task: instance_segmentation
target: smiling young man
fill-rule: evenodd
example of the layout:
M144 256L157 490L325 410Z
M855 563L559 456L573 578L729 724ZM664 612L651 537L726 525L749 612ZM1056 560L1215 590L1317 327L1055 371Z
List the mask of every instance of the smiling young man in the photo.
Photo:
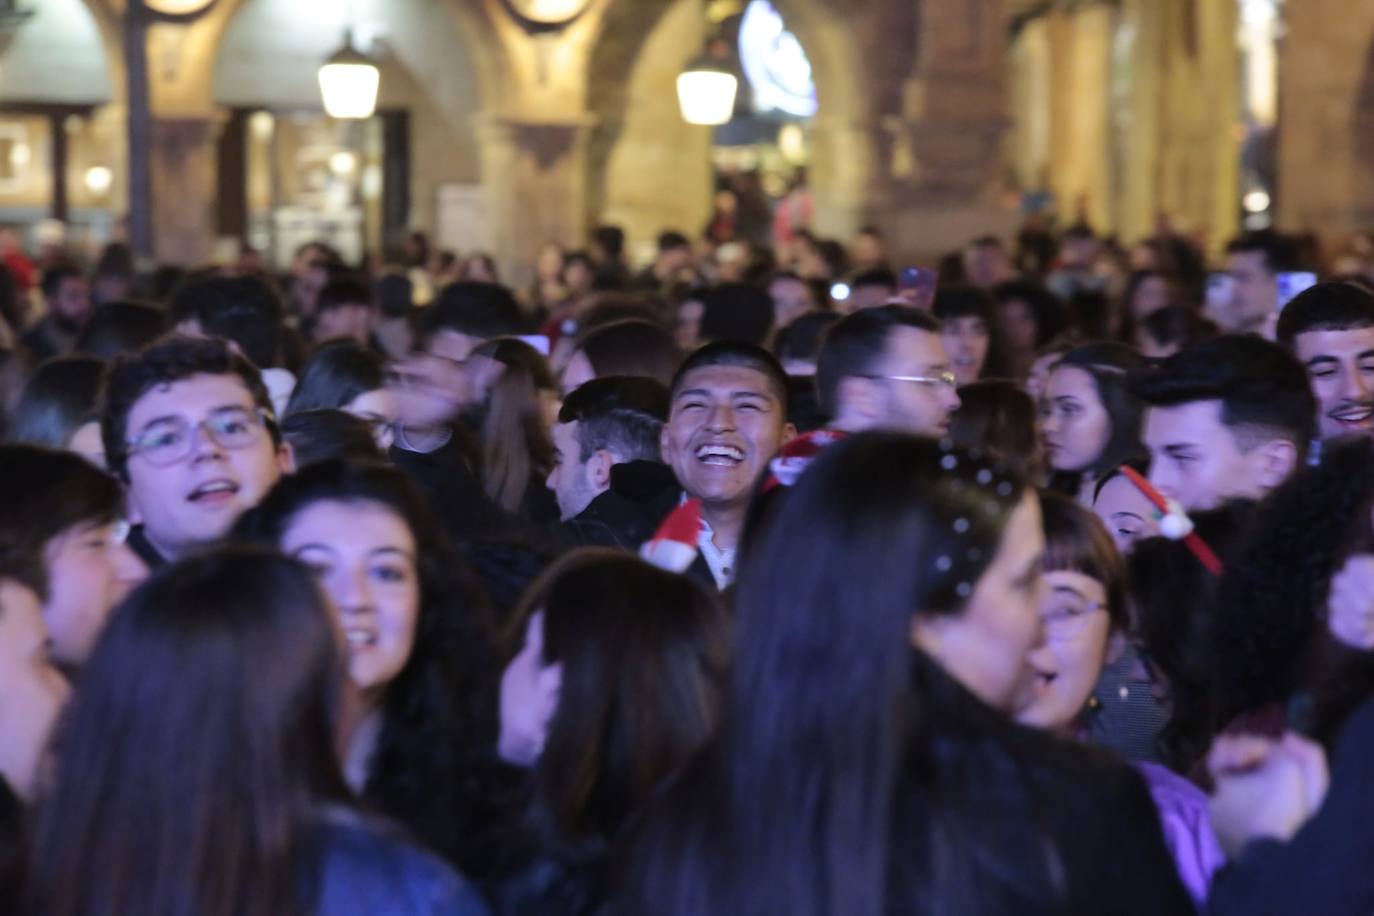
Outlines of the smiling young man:
M126 484L131 518L138 523L128 542L151 567L178 559L193 549L222 539L241 513L256 504L291 466L289 449L282 444L268 394L256 368L219 338L170 337L156 343L132 359L115 365L109 379L101 432L110 470Z
M831 427L844 433L881 429L938 437L947 434L952 413L961 405L956 390L957 382L940 336L941 323L926 312L908 306L888 305L857 312L842 319L829 330L818 357L816 384L821 407L832 418Z
M1150 481L1163 495L1177 500L1186 511L1212 509L1233 498L1259 499L1285 481L1303 463L1315 429L1315 404L1302 366L1284 348L1252 335L1226 335L1188 348L1134 378L1134 387L1147 405L1143 440L1150 454Z
M671 467L687 497L701 500L701 530L698 542L700 553L696 573L703 561L716 588L725 589L734 579L736 552L754 490L780 448L796 432L786 420L787 377L774 357L763 349L750 344L719 342L705 345L687 358L672 382L669 418L661 433L660 444L664 461Z
M1353 434L1374 435L1374 294L1357 285L1343 282L1327 282L1314 286L1295 297L1280 314L1277 327L1278 342L1291 351L1307 371L1311 389L1318 406L1318 432L1323 440Z

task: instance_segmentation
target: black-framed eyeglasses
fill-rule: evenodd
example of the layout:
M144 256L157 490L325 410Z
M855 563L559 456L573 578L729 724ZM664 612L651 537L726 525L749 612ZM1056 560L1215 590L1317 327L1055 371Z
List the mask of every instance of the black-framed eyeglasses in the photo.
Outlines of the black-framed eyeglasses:
M867 376L870 378L909 382L933 386L944 386L952 390L957 389L958 384L956 375L950 371L942 371L929 376L905 375L875 375Z
M197 432L203 428L217 445L226 449L242 449L253 445L260 440L264 431L272 420L270 413L260 408L227 407L215 411L207 418L194 424L182 417L161 419L150 423L133 439L125 443L130 457L140 456L156 467L166 467L180 462L192 454Z

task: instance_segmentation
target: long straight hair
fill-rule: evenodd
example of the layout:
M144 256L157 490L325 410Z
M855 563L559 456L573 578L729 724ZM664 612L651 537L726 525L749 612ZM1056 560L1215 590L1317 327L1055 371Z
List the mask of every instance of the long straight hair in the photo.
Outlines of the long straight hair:
M226 916L306 912L312 818L323 804L347 797L334 752L333 725L343 670L336 634L317 588L303 567L272 552L237 547L186 561L141 584L118 608L83 673L82 683L56 739L56 781L39 806L26 912L50 916L117 913L138 916L173 913Z
M604 855L620 827L708 738L717 725L725 685L729 650L727 618L715 600L696 581L655 568L635 557L617 551L589 548L570 553L532 585L524 600L518 632L533 612L543 610L543 663L563 665L559 699L535 773L535 814L546 846L561 859L577 865Z
M706 789L684 800L679 823L663 825L673 838L652 846L630 882L653 898L634 901L630 910L674 914L877 916L900 910L914 894L932 903L921 912L956 911L942 905L977 890L964 888L972 832L961 808L991 789L1012 796L1001 784L970 790L962 777L955 796L942 796L936 781L949 768L934 745L940 737L931 714L954 689L911 646L913 616L956 616L998 550L1007 519L1026 491L1020 480L988 467L967 453L910 436L865 432L826 449L792 489L765 509L742 564L736 597L739 632L728 717L720 740L703 760ZM991 766L972 760L966 772L1005 774L1005 758L991 750Z
M544 358L531 346L515 338L496 338L474 349L473 356L484 356L503 364L500 373L493 382L482 414L481 435L482 449L481 476L486 493L507 512L519 510L532 477L547 475L552 463L553 445L542 414L541 392L556 390L554 380Z

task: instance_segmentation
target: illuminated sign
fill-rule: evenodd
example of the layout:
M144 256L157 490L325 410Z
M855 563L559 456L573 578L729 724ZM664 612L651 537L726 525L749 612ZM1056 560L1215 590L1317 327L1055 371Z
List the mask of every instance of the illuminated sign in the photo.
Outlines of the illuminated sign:
M739 33L739 50L744 71L753 89L756 109L761 112L775 111L798 117L811 117L816 113L817 103L811 65L798 39L786 28L780 15L768 0L751 0L741 21Z

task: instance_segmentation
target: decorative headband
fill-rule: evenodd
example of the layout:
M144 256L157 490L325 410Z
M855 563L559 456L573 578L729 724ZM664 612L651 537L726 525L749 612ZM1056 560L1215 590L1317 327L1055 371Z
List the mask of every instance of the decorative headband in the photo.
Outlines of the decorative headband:
M1129 466L1122 465L1120 471L1156 508L1159 514L1161 535L1171 540L1182 541L1211 574L1218 577L1222 575L1224 568L1220 559L1205 541L1197 534L1193 523L1177 501L1165 497L1138 472Z

